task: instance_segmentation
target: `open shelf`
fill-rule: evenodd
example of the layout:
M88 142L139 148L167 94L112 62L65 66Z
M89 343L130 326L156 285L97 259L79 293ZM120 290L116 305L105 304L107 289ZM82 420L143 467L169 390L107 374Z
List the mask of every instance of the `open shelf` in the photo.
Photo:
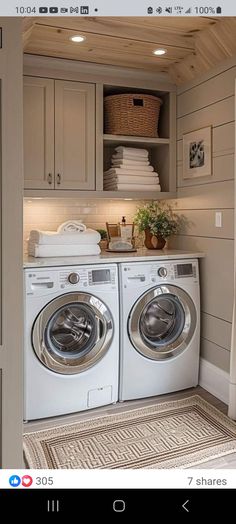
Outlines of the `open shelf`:
M122 146L131 148L144 149L148 151L148 159L155 172L159 175L159 179L162 192L154 191L154 193L147 191L143 193L136 191L134 183L134 191L129 192L129 196L126 192L120 191L119 194L120 198L146 199L150 200L155 199L162 199L175 198L176 185L175 160L175 94L169 91L164 91L161 89L144 89L140 87L131 88L130 86L114 85L103 85L103 98L110 95L126 93L150 94L161 98L163 102L160 112L157 131L159 137L153 137L122 135L113 134L105 132L106 128L103 124L103 131L99 146L103 146L103 152L99 158L99 162L98 177L99 181L97 187L101 190L104 186L103 177L101 173L109 170L112 166L112 158L115 153L118 146ZM117 191L104 191L108 198L117 198ZM137 175L142 175L141 170L137 170ZM102 111L104 116L104 105ZM144 183L145 185L145 178L143 178ZM105 117L103 123L105 123Z
M168 138L155 138L131 136L116 135L104 134L103 137L104 143L106 143L110 145L116 145L116 146L122 143L137 145L142 145L150 147L155 147L159 145L169 145L170 141Z
M103 151L103 171L105 172L112 167L112 156L116 152L115 148L121 144L127 147L131 146L142 149L148 150L148 157L150 164L154 169L154 172L158 173L162 191L165 192L171 191L169 173L170 169L169 158L170 158L169 151L170 148L169 139L149 139L147 138L145 142L143 137L126 137L120 136L117 140L116 136L108 135L111 139L104 138L103 143L104 146ZM141 171L137 170L137 175L142 175ZM152 175L154 173L150 171L148 174ZM134 190L136 193L135 187ZM126 139L130 138L130 140Z

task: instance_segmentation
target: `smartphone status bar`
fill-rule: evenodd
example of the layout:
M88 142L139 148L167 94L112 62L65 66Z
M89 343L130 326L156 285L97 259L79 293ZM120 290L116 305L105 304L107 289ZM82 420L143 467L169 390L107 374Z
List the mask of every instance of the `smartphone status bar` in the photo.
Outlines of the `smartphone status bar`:
M121 0L118 2L107 2L107 0L94 0L89 2L85 0L79 2L75 0L34 0L32 3L27 0L22 0L16 3L16 0L8 0L8 2L0 2L0 15L3 16L91 16L157 16L208 16L212 17L229 16L236 16L236 3L217 0L204 0L198 3L191 3L191 0L183 0L179 3L159 0L145 0L144 2L133 0Z

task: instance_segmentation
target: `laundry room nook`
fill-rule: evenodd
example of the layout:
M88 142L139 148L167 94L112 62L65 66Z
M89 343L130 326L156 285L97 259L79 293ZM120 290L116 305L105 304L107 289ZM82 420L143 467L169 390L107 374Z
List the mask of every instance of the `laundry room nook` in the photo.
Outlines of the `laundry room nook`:
M1 282L2 305L0 333L1 467L33 469L159 469L184 468L224 469L236 467L235 287L234 230L236 18L222 16L46 16L1 17L2 45L0 50L2 187L1 241L2 245Z

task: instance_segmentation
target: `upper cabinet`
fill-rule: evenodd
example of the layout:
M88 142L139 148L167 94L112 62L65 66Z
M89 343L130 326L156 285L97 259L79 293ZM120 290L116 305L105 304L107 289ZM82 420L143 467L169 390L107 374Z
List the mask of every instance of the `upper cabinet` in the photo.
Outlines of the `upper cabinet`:
M75 82L55 81L55 188L70 189L95 190L95 86L91 84Z
M95 190L95 84L44 79L45 78L24 77L24 155L25 189L38 189L87 190Z
M48 189L53 188L54 182L54 81L44 78L24 77L24 166L25 188L36 189Z

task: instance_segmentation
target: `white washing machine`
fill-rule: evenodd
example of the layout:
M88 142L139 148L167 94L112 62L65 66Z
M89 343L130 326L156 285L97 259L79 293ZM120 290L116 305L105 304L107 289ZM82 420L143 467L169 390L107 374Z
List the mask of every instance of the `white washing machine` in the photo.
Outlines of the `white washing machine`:
M24 366L24 420L37 419L76 412L116 402L118 398L119 344L119 306L117 265L109 265L29 269L25 269L25 343Z
M143 398L163 394L192 387L198 385L200 332L200 309L198 260L182 260L125 264L120 264L121 304L121 347L119 400Z

